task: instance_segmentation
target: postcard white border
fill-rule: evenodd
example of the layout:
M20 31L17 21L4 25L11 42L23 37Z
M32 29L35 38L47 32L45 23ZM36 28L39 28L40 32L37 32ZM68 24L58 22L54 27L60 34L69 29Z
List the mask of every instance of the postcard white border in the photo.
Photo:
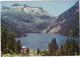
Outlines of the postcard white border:
M0 0L0 33L1 31L1 1L80 1L80 0ZM80 57L80 55L78 56L13 56L16 57ZM1 32L0 34L0 57L1 57ZM79 5L79 10L80 8L80 7ZM80 4L80 2L78 3ZM80 13L79 14L80 16ZM80 19L80 18L79 17L79 19Z

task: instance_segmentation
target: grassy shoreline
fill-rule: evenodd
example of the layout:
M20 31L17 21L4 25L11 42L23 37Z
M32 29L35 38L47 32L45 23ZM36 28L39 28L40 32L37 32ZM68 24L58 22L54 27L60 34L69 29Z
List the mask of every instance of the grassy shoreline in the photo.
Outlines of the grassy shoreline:
M26 54L26 55L20 53L18 54L15 53L11 54L10 53L6 54L2 54L0 55L4 57L9 56L42 56L40 55L41 54L37 55L37 51L36 49L34 54L33 50L29 50L29 55Z

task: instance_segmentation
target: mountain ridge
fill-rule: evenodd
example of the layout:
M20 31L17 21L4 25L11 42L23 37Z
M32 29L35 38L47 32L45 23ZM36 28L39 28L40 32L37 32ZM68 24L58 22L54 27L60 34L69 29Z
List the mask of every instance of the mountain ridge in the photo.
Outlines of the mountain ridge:
M59 16L57 20L53 24L51 24L52 27L50 27L50 29L47 31L48 33L57 33L62 35L73 36L73 37L79 37L79 2L77 2L76 4L66 11ZM56 30L56 29L58 29ZM57 31L57 30L59 30ZM56 31L55 30L56 30Z
M78 23L79 19L79 15L78 17L79 9L79 2L76 3L76 4L66 11L61 14L57 17L49 15L47 11L44 10L40 7L31 7L25 4L23 5L15 4L10 7L9 8L5 7L2 8L2 11L1 14L2 12L1 19L9 24L19 31L23 33L55 33L68 36L79 37L78 35L79 27L78 29L79 25Z

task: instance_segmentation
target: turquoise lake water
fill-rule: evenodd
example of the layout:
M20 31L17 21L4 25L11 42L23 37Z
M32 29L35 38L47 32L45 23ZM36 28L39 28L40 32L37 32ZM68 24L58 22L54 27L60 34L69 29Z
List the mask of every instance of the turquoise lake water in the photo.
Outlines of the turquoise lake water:
M28 33L30 34L26 34L29 36L25 37L16 38L16 40L20 40L23 47L24 46L25 46L29 48L30 49L39 49L37 48L42 49L47 49L48 47L49 42L51 42L53 38L56 38L57 43L60 48L61 45L65 45L64 44L67 39L73 39L77 42L79 42L79 38L69 37L64 36L56 34L48 34L34 33Z

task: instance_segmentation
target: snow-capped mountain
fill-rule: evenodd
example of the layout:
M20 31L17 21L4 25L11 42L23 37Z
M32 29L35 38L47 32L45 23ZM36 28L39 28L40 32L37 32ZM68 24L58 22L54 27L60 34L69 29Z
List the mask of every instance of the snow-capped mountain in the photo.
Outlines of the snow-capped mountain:
M23 5L15 4L10 7L2 7L1 14L1 19L7 23L11 26L15 27L15 29L23 33L35 33L33 32L38 33L55 33L68 36L79 37L78 33L79 35L79 2L76 3L76 4L66 11L59 15L59 17L55 17L48 14L48 12L47 12L40 7L31 7L25 4Z
M47 24L55 20L56 18L48 14L49 13L45 11L40 7L31 7L25 4L23 5L15 4L10 7L2 7L2 13L1 11L2 17L1 15L2 20L3 20L12 26L16 27L19 31L24 32L36 32L36 30L39 30L37 29L39 26L37 26L45 22ZM37 31L37 32L41 32L42 31ZM44 31L44 29L42 26L43 29ZM46 27L46 26L45 25L45 27ZM34 30L33 31L33 29L34 29ZM41 26L40 26L40 27L41 27Z

